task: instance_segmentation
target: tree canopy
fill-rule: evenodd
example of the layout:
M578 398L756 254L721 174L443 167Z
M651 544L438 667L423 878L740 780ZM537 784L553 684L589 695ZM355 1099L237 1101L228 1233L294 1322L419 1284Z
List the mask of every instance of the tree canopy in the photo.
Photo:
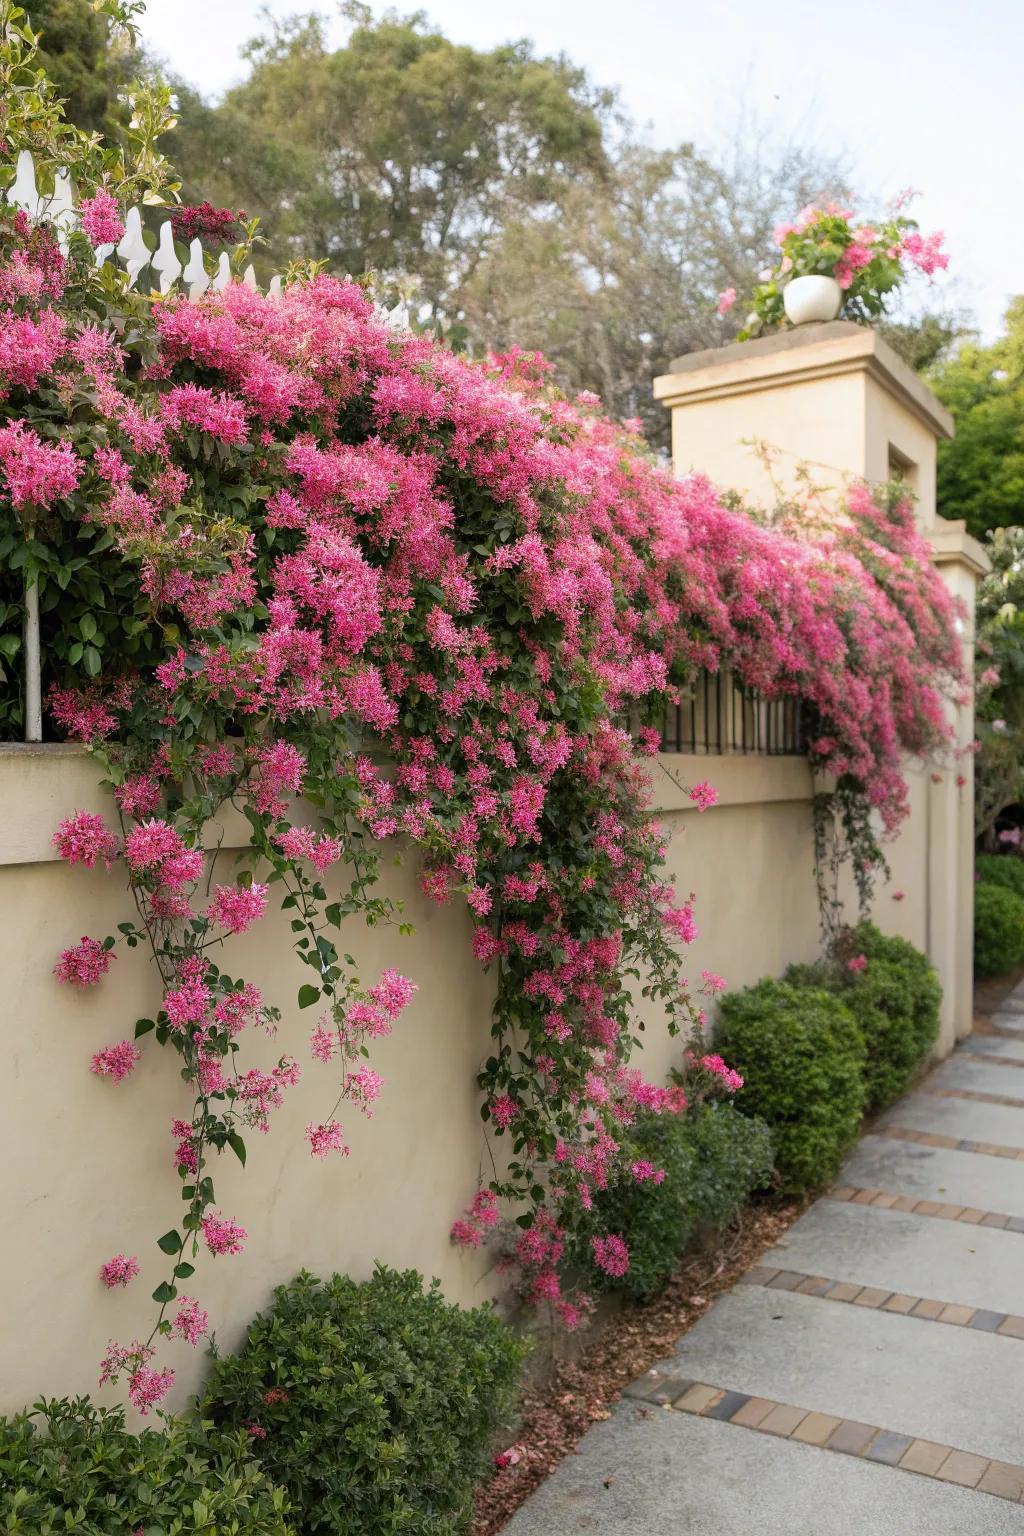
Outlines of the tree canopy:
M1024 296L1017 296L1007 310L1004 335L987 347L968 340L951 359L935 369L931 382L943 403L952 411L956 422L956 438L940 446L938 503L940 512L948 518L964 518L971 533L982 539L990 529L1012 526L1024 522Z

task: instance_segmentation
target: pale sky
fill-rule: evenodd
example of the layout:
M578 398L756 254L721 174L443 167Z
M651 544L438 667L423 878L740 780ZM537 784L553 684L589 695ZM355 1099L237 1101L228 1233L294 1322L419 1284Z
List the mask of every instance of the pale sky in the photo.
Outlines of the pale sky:
M687 140L713 149L746 113L768 130L847 154L853 180L870 209L910 184L923 193L914 210L924 230L944 229L951 258L950 275L936 286L974 314L986 337L996 333L1008 296L1024 290L1024 201L1019 192L1019 163L1024 155L1024 123L1020 79L1024 45L1024 0L826 0L791 0L771 8L759 0L518 0L514 8L475 0L421 0L431 20L453 40L484 47L527 35L545 53L565 52L600 84L619 86L624 104L658 146ZM259 9L248 0L149 0L141 31L150 49L211 98L244 75L238 48L259 29ZM333 17L333 5L272 0L269 9L278 17L313 8ZM419 8L416 0L396 6L403 13Z

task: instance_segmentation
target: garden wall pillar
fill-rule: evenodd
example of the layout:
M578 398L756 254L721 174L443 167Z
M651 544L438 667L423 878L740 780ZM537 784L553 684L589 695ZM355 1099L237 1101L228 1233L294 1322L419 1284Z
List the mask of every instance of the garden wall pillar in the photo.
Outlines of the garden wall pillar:
M697 472L765 509L809 485L828 498L857 478L880 482L901 476L915 494L917 523L933 545L937 565L950 588L963 599L971 618L964 637L972 647L975 583L988 564L982 548L958 526L936 516L937 442L953 435L953 419L929 389L873 330L844 321L799 327L760 339L681 357L654 384L654 394L671 411L673 462L678 477ZM932 766L909 768L910 814L898 842L889 849L892 881L879 891L873 915L883 929L903 935L927 952L939 971L944 987L942 1052L971 1025L973 876L972 762L969 755L932 781ZM963 745L974 736L972 703L956 711L957 740Z

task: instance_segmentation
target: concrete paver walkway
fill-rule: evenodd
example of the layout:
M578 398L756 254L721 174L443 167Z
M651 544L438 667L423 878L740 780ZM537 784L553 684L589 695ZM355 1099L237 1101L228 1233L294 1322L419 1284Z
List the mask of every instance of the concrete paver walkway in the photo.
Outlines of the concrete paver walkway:
M862 1140L844 1167L841 1184L819 1199L756 1268L679 1341L675 1354L634 1385L607 1422L597 1426L507 1525L507 1536L629 1536L669 1531L703 1536L1024 1536L1024 989L1023 983L994 1018L999 1036L973 1036Z

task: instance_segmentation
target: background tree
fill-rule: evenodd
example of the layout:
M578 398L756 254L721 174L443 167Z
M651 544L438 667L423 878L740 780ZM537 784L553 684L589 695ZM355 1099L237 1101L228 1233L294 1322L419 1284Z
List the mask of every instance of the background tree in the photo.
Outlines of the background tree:
M247 47L250 76L212 110L183 88L175 154L191 192L259 215L269 243L268 258L279 265L300 256L326 257L341 271L417 275L422 300L432 313L452 309L453 297L474 270L489 242L517 207L553 205L568 179L585 173L599 177L605 168L604 124L614 101L564 58L538 59L525 41L483 51L450 43L418 13L404 18L389 12L376 22L366 6L348 3L343 9L353 26L344 47L330 51L320 19L310 14L279 24Z
M992 571L980 582L977 597L977 711L976 732L980 745L976 766L976 829L988 846L995 846L994 828L999 815L1009 806L1024 801L1024 527L997 528L986 546L992 561Z
M649 441L667 443L667 413L651 399L650 378L667 370L673 357L733 339L744 315L717 315L717 297L724 288L749 289L772 247L772 230L784 214L841 185L840 166L792 149L755 143L737 149L723 166L687 147L659 152L629 138L615 149L604 176L581 179L567 188L557 209L525 209L502 229L459 294L468 335L500 350L513 344L542 352L555 365L556 380L569 390L588 389L600 394L611 414L642 419Z
M67 120L86 131L115 135L125 116L117 100L118 94L139 71L140 56L124 33L112 35L109 19L93 8L89 0L22 0L32 26L41 39L38 64L54 84L59 95L65 99Z
M1024 295L1014 299L1007 312L1005 334L989 347L970 339L934 370L930 382L945 405L952 411L956 422L956 438L940 445L938 493L938 507L945 517L965 519L969 532L982 539L988 530L1024 523Z

